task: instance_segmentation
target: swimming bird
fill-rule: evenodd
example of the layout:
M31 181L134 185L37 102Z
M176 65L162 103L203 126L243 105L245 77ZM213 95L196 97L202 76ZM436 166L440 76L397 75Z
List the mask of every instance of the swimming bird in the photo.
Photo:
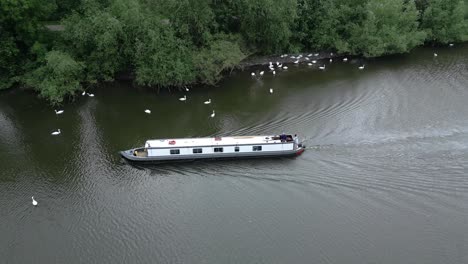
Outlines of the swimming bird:
M299 62L299 60L294 61L295 64L298 64Z
M215 116L215 111L213 110L212 114L209 116L212 118L216 117Z
M188 93L189 89L189 88L185 86L185 89Z
M348 60L349 59L345 57L344 59L343 57L343 62L347 62Z
M330 58L329 62L332 63L333 61L334 60Z
M51 133L51 135L55 135L53 136L61 134L61 130L59 128L58 130Z
M261 71L260 74L260 76L263 76L264 75L264 71Z
M319 56L319 53L315 53L314 56Z
M273 70L272 74L275 76L276 74L277 73Z
M321 70L325 70L326 66L324 64L323 66L319 66L320 71Z
M452 43L450 43L449 46L452 47L455 45Z
M38 204L38 203L34 198L32 195L32 202L33 206L37 206Z
M204 104L210 104L211 103L211 99L210 99L206 101L205 100Z
M94 94L90 93L88 93L86 94L90 97L94 97Z
M365 67L366 66L362 65L358 67L359 70L363 70Z
M151 114L151 110L147 109L143 111L146 112L144 113Z
M309 66L310 66L314 65L311 63L306 64Z
M179 98L180 101L186 101L187 98L185 94L184 97Z
M255 77L255 73L253 71L251 74L252 77Z
M86 95L86 92L84 90L82 93L82 96Z
M270 94L273 94L273 88L270 88L269 90Z
M286 70L289 68L286 66L284 66L283 69Z
M54 110L57 115L59 115L65 112L63 111L65 110L57 110L59 111L55 110Z
M437 57L439 55L436 53L434 53L434 57Z
M313 60L311 61L313 64L317 63L317 60Z

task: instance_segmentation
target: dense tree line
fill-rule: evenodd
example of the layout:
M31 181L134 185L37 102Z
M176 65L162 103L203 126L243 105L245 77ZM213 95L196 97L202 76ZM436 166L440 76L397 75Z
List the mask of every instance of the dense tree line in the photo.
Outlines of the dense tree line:
M243 59L253 54L261 55L318 50L329 50L341 53L371 57L406 52L419 45L466 41L468 37L468 8L464 0L80 0L0 0L0 89L22 86L36 89L40 95L54 103L59 103L90 85L100 82L113 80L118 73L130 71L134 73L136 84L157 87L181 86L197 83L215 84L221 77L223 71L233 68ZM50 30L44 26L53 23L62 25L64 30Z

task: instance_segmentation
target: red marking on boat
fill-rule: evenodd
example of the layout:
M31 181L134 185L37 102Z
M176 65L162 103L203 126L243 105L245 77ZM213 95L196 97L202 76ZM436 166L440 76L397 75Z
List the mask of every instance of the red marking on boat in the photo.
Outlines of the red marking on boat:
M170 141L169 142L170 145L175 145L176 143L176 141L174 140L172 140Z
M298 156L302 154L305 150L306 149L302 148L296 151L296 156Z

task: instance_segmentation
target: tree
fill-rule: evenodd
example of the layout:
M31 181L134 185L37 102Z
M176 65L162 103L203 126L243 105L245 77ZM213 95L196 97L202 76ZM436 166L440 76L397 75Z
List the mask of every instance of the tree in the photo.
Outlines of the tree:
M221 73L225 70L234 68L240 61L246 57L246 56L241 50L238 44L228 36L220 35L211 43L209 47L203 49L196 54L194 58L195 69L200 82L207 84L213 85L221 79Z
M81 89L80 82L82 75L83 65L80 63L75 61L69 54L59 51L49 51L45 57L45 64L28 74L25 80L25 84L37 90L41 97L45 98L53 104L60 104L66 96L73 96L77 91Z
M429 0L429 4L423 15L422 24L423 29L428 33L428 41L442 43L446 43L454 41L463 41L467 39L468 29L465 17L465 11L466 9L464 0Z
M196 78L194 70L190 43L185 40L176 37L172 28L168 25L159 25L154 23L142 25L145 29L145 35L140 36L135 45L135 54L134 61L137 83L141 85L154 86L181 86L195 82Z
M116 17L106 10L87 10L82 15L75 13L64 20L65 30L62 35L64 42L62 49L67 51L75 57L84 62L85 66L85 79L89 82L94 83L98 81L108 81L113 80L116 72L124 67L123 59L121 55L121 50L123 35L123 25Z
M241 22L240 29L242 34L246 40L246 42L251 44L252 48L257 49L262 54L269 54L282 51L288 48L291 35L292 25L296 16L296 0L260 0L256 1L246 0L240 0L241 2L239 13L239 18Z
M352 27L349 42L351 47L350 51L355 54L363 54L369 57L380 56L386 54L404 53L423 43L425 38L425 33L418 29L418 13L414 1L398 0L388 0L384 1L378 0L370 0L366 6L366 17L361 26L357 27Z

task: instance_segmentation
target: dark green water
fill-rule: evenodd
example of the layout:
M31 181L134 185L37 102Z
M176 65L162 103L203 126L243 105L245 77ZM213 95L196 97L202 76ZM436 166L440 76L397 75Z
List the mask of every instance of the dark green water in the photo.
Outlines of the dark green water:
M332 62L324 72L304 64L277 73L275 78L268 70L261 80L251 79L249 71L235 73L218 86L193 89L189 92L161 93L137 89L123 83L108 85L94 91L95 98L85 96L64 107L65 114L57 116L49 106L31 94L9 91L0 93L0 263L375 263L468 263L468 45L451 48L424 48L407 55L364 61ZM147 138L283 133L298 133L312 148L296 159L250 160L157 165L149 167L133 167L122 161L117 151L144 144ZM49 134L60 127L62 134L54 137ZM31 205L31 195L40 203L36 208ZM177 99L185 94L189 98L184 104ZM356 69L362 63L366 64L365 71ZM216 110L216 118L209 118L212 110ZM151 116L144 113L144 109L152 109ZM212 105L202 104L211 97Z

